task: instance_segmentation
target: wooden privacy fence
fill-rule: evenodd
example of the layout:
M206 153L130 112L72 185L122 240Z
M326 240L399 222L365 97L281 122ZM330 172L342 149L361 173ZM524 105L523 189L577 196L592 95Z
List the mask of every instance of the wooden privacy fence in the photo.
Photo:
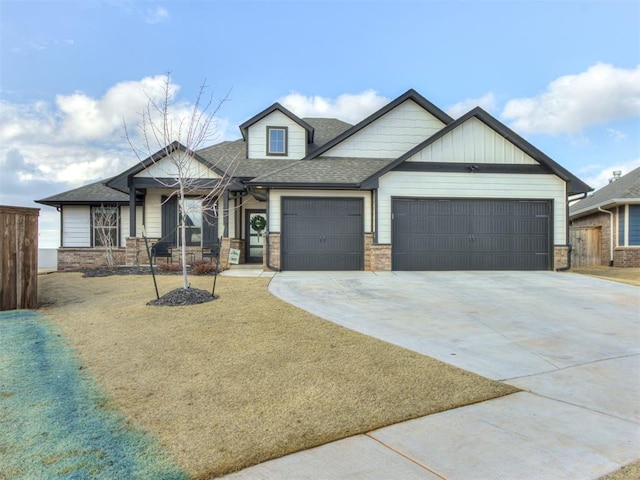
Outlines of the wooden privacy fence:
M38 221L39 209L31 208L4 206L0 205L0 310L29 309L37 307L37 279L38 271L37 260L38 238Z
M601 264L601 227L574 227L572 226L570 230L570 241L573 247L572 258L572 267L583 267L596 266Z

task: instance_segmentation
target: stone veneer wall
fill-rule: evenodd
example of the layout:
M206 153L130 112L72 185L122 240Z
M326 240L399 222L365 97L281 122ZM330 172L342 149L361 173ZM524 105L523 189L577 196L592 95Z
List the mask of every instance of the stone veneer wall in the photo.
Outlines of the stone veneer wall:
M640 247L618 247L614 249L614 267L640 267Z
M389 244L373 244L373 233L365 233L364 238L364 271L391 271L392 266L391 245Z
M560 268L566 268L568 265L568 259L569 247L562 245L555 245L554 248L554 262L553 269L556 270Z
M58 249L58 265L57 267L58 271L70 271L85 268L95 268L107 265L105 257L105 248L98 247L94 248L84 248L62 247ZM114 251L114 255L117 265L124 265L126 261L126 249L117 247Z
M267 237L267 241L269 246L269 263L271 267L277 270L281 269L281 253L280 249L281 245L280 240L280 233L269 233ZM271 270L267 264L267 257L266 250L263 250L263 270Z

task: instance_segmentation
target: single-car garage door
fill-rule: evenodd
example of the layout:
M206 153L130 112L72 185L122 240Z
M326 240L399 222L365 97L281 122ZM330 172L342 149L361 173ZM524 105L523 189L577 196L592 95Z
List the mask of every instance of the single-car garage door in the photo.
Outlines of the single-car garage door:
M550 201L514 200L422 199L393 199L392 238L392 258L394 270L548 270L551 259Z
M363 200L359 198L312 198L282 197L281 264L283 270L362 270L364 262L363 247L364 235Z

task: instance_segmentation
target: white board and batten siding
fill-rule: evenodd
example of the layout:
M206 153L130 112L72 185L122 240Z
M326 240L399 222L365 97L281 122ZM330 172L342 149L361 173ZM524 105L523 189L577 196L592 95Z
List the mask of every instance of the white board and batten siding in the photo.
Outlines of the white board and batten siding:
M399 157L434 134L446 125L410 99L398 106L326 152L322 156L331 157L395 158Z
M175 162L166 157L151 165L139 172L135 177L142 178L177 178L181 176L188 178L219 178L218 174L207 167L197 160L185 156L181 164L179 169Z
M258 159L272 158L295 159L301 159L305 157L307 152L307 140L306 131L303 127L281 112L276 110L249 127L248 132L248 157ZM267 144L267 127L287 127L287 137L288 145L287 156L279 155L275 156L266 154Z
M91 247L91 206L78 206L66 205L62 207L62 230L63 234L62 243L62 247Z
M350 191L305 190L298 190L297 191L272 189L269 193L269 214L268 224L269 232L277 233L281 232L281 201L283 197L303 197L310 198L314 197L329 198L362 198L364 202L364 232L371 232L372 205L370 192Z
M493 174L434 172L424 173L391 171L380 178L378 194L378 243L391 243L391 197L428 198L509 199L544 200L552 200L554 244L566 244L566 183L554 174Z
M523 151L500 135L481 121L473 117L455 129L435 141L407 160L411 162L435 162L468 163L477 164L481 163L504 164L535 165L539 163Z

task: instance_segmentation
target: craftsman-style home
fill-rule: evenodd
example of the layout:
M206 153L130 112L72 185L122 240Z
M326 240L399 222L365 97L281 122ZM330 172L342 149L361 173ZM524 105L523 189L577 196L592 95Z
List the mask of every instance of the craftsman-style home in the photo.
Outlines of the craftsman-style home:
M455 120L411 89L356 125L329 118L300 118L276 102L239 126L242 139L224 142L191 153L193 175L202 181L201 196L196 191L181 208L165 179L173 174L165 156L184 147L176 142L124 172L115 172L112 178L37 201L58 207L61 217L61 243L58 253L59 270L100 265L103 251L95 223L107 212L118 217L111 231L121 264L146 263L143 232L148 240L177 248L181 240L177 227L180 208L190 211L186 244L192 259L197 259L212 242L221 245L221 262L228 265L230 251L240 252L240 263L260 262L264 268L283 270L551 270L568 266L568 197L590 191L589 186L479 107ZM225 178L226 188L212 200L215 208L202 208L208 181ZM177 249L170 250L168 261L179 261Z

